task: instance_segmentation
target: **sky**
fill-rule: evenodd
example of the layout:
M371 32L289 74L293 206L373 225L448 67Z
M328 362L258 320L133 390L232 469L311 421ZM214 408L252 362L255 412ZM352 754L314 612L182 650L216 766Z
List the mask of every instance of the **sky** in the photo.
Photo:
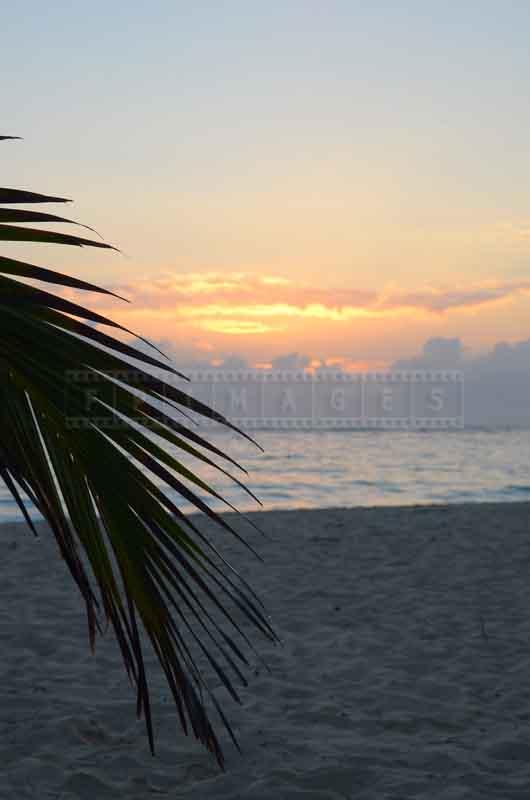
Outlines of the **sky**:
M355 369L381 367L417 354L428 338L457 338L476 357L494 350L499 342L517 343L530 339L530 106L528 99L530 5L520 2L468 2L463 4L290 0L282 2L109 2L43 4L28 0L22 13L13 5L3 10L0 60L3 75L1 133L22 135L25 141L1 145L2 183L76 198L69 215L92 226L124 253L10 245L8 254L118 288L134 302L128 305L84 298L119 321L190 359L221 360L232 354L262 365L293 351Z

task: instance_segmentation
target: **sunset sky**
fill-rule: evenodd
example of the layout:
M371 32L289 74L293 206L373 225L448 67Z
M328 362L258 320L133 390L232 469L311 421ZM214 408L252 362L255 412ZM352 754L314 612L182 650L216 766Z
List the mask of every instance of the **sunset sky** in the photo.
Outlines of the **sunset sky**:
M460 5L429 2L243 2L61 3L45 4L29 1L21 12L11 5L2 16L3 108L2 133L23 135L26 141L2 145L2 183L76 198L68 214L93 226L125 255L10 245L8 253L117 288L134 301L130 306L96 299L93 304L140 333L167 343L178 358L216 360L236 353L257 364L292 351L355 366L380 366L418 352L428 337L459 337L471 353L487 352L497 342L530 339L530 104L528 100L530 5L519 2L470 2Z

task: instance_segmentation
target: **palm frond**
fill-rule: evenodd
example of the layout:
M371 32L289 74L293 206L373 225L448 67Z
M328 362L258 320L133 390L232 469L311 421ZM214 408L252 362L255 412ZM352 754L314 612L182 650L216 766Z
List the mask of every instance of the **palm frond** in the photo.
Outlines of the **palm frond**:
M9 188L0 188L0 204L27 203L62 203L71 202L71 200L67 198L57 197L36 193L28 191ZM3 137L5 138L14 138L16 137Z
M91 231L93 233L97 233L94 229L90 227L64 217L46 213L26 210L22 209L5 208L0 210L0 223L36 223L44 222L59 223L63 223L77 225Z
M233 428L226 418L185 393L175 381L185 377L154 353L148 354L92 325L131 332L107 318L62 297L26 283L25 278L65 287L110 294L109 290L27 262L0 256L0 474L31 528L35 530L27 506L28 498L48 521L62 555L86 605L90 648L94 651L97 631L101 632L101 610L114 629L127 673L137 690L137 715L144 713L150 749L154 755L154 733L139 622L143 627L165 674L185 732L190 729L224 767L223 754L203 700L205 689L234 743L238 743L189 646L197 646L232 697L238 699L229 671L245 684L239 663L247 663L241 648L205 608L206 599L247 646L252 645L228 607L227 599L270 641L279 641L257 596L163 489L169 489L231 534L241 539L234 527L212 509L199 493L222 499L216 491L167 451L167 444L228 476L253 496L229 468L242 469L234 460L166 412L170 409L189 410ZM61 216L0 207L0 241L41 242L114 249L103 242L25 226L34 222L71 223ZM67 202L64 198L13 189L0 189L0 204ZM173 381L155 376L148 368L163 370ZM82 550L88 559L92 576L81 561ZM101 606L92 586L92 577L99 591ZM133 367L129 358L142 365Z

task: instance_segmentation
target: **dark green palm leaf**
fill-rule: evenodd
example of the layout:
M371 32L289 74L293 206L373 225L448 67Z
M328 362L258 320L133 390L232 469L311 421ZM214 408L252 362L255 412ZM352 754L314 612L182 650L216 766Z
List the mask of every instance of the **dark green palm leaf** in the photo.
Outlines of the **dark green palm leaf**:
M0 224L0 241L13 241L34 242L49 243L73 245L82 247L87 246L95 247L105 249L117 249L104 242L86 239L72 235L59 233L54 231L44 231L34 228L19 227L15 225Z
M71 200L67 198L56 197L22 190L7 188L0 188L0 204L25 203L62 203L71 202ZM3 137L6 138L16 138L14 137Z
M238 463L166 412L189 410L233 428L223 416L186 394L174 381L185 378L165 362L117 339L85 322L127 330L101 315L22 281L27 278L83 290L113 294L92 284L18 260L0 257L0 395L0 475L30 526L35 530L26 506L28 497L48 521L63 557L86 603L90 647L94 650L97 631L101 632L100 608L114 629L128 675L137 688L137 713L145 715L150 748L154 754L154 738L139 622L143 627L166 675L185 732L189 727L223 767L223 755L202 698L205 689L235 744L235 737L215 695L211 694L189 646L197 647L233 698L238 699L228 671L246 684L240 664L247 664L242 648L206 608L210 603L247 646L253 647L230 609L230 604L271 641L279 641L257 596L164 490L170 490L241 540L237 531L196 492L221 500L220 495L167 451L164 442L229 476L244 490L250 491L214 457L239 467ZM65 234L25 227L26 222L66 223L71 221L51 214L0 208L0 241L45 242L112 249L104 243ZM66 199L11 189L0 189L0 204L62 202ZM84 551L100 595L99 602L79 553ZM149 365L175 376L172 383L146 370Z
M15 275L17 276L46 282L67 287L85 290L112 296L122 300L129 301L113 292L95 285L48 269L5 257L0 257L0 273Z
M56 215L22 209L16 209L8 208L4 209L0 208L0 223L37 223L42 222L63 223L77 225L93 232L97 233L94 229L72 220Z

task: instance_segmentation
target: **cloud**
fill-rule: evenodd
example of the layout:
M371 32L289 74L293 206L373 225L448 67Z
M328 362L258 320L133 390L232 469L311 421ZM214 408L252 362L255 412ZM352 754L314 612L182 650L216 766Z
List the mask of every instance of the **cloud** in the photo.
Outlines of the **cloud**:
M522 340L514 343L498 342L485 354L478 355L468 354L459 338L433 338L426 341L420 355L397 361L390 366L392 370L415 369L422 370L457 369L463 374L464 402L463 408L465 424L469 426L530 426L530 340Z
M250 366L245 358L238 355L232 354L220 360L215 365L221 369L228 370L236 370L245 369Z
M202 330L220 334L237 335L261 334L280 331L284 328L279 326L267 325L260 322L244 320L224 319L207 319L198 323Z
M494 282L447 287L422 287L412 291L403 291L391 285L383 287L380 291L357 289L324 289L293 281L283 276L257 276L240 272L225 274L205 271L205 273L165 274L111 287L119 294L126 296L134 304L125 309L121 306L120 313L139 316L154 312L161 317L170 316L177 320L197 321L204 329L226 333L268 333L271 329L278 330L279 323L293 319L338 322L346 322L352 320L424 314L442 314L455 311L464 312L483 306L508 300L518 295L530 292L530 281ZM109 307L109 299L96 295L94 305L101 307ZM260 320L260 325L255 324L256 318Z
M277 369L290 370L303 369L309 366L312 359L308 356L295 353L289 353L291 354L281 355L271 360L272 368Z
M463 287L459 289L428 289L416 292L400 293L388 295L380 306L387 309L394 307L417 309L433 313L441 313L454 310L464 311L474 307L506 300L519 294L530 292L530 280L520 282L509 282Z
M429 339L424 343L422 353L418 356L397 360L391 367L396 370L407 369L454 369L462 366L463 352L463 346L460 338L445 338L440 337Z
M522 340L511 343L505 342L496 342L488 352L481 354L472 354L468 353L460 338L429 338L424 344L422 350L419 355L395 361L391 366L392 369L464 369L468 375L487 373L523 372L530 376L530 340Z

